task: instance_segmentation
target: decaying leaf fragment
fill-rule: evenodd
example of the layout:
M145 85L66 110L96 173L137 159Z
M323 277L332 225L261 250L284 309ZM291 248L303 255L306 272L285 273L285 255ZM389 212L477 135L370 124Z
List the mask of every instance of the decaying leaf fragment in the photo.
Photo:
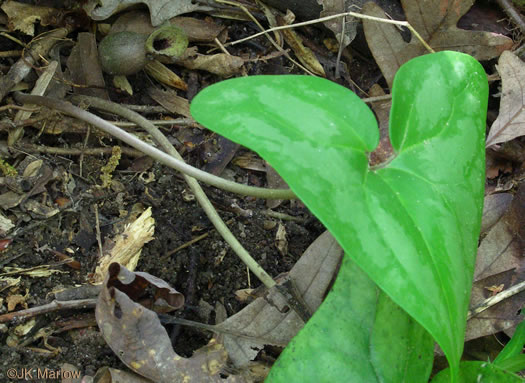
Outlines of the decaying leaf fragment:
M156 289L155 306L168 302L174 307L183 306L183 297L163 281L146 273L132 273L115 262L110 266L97 302L96 313L97 322L105 340L112 349L127 366L139 374L157 383L183 382L187 381L202 382L242 382L243 378L232 376L222 379L221 373L227 359L227 355L222 346L212 339L207 346L200 349L190 358L183 358L176 354L172 348L170 338L155 312L145 307L138 302L146 289Z
M52 24L56 17L60 13L57 9L48 7L31 5L13 1L7 1L2 4L1 8L7 15L9 19L9 25L10 30L18 30L28 35L33 36L35 31L34 24L39 21L41 25L46 26Z
M488 147L500 143L508 141L520 136L525 135L525 63L513 53L509 51L505 51L501 55L498 62L497 68L502 80L502 89L499 114L492 126L488 135L486 145Z
M511 48L513 43L511 39L495 33L459 29L456 25L458 21L472 6L475 0L456 0L452 1L430 0L424 2L417 0L401 0L406 19L411 25L432 48L437 51L450 50L467 53L479 60L487 60L498 56L504 51ZM413 35L409 43L404 41L396 26L364 19L363 24L366 38L370 49L388 84L391 88L394 76L401 65L413 58L426 53L425 49ZM362 12L367 15L383 18L388 18L381 8L373 2L369 2L364 5Z

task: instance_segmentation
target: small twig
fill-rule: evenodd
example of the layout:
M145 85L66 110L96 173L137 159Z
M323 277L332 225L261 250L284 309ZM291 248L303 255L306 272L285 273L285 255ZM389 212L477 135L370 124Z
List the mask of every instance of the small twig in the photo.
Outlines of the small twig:
M226 49L223 44L222 44L218 38L215 38L214 41L222 52L229 56L231 56L231 55Z
M90 134L91 128L91 126L88 126L88 127L84 140L82 147L81 152L79 159L79 173L82 178L83 175L83 163L86 147L87 149L87 146ZM111 148L112 150L114 149L112 148Z
M323 22L337 18L348 16L380 22L402 26L408 28L427 50L432 53L436 52L428 45L417 31L407 22L387 19L365 15L353 12L345 12L308 21L282 26L270 28L262 32L260 32L242 39L237 40L226 44L226 46L233 45L250 40L257 37L274 31L305 26Z
M500 6L502 8L512 21L513 23L519 27L522 33L525 33L525 20L521 17L520 13L516 10L511 1L507 0L497 0L497 2Z
M390 94L387 95L379 96L365 98L361 99L362 101L366 103L370 103L378 101L392 100L392 95Z
M344 16L340 19L342 20L341 33L340 42L337 56L336 61L335 78L339 78L340 76L340 62L342 54L344 44L345 32L346 16Z
M166 257L168 257L174 254L183 249L188 247L197 242L207 237L208 237L209 233L208 231L207 233L205 233L196 237L180 246L172 250L170 250L167 254L166 252Z
M468 313L467 320L468 320L491 307L504 300L508 298L525 290L525 281L524 281L511 287L501 292L494 296L487 299L478 305L471 309Z
M4 323L14 321L20 321L28 318L37 316L60 310L77 309L84 309L96 307L97 299L81 299L83 300L61 301L54 301L48 304L27 309L0 315L0 323Z
M157 126L168 126L172 125L185 126L199 126L194 120L187 118L178 118L180 119L162 120L150 120L151 123ZM108 121L118 127L134 127L138 125L132 122L122 121Z
M112 147L86 148L87 149L73 148L69 148L51 147L40 145L36 145L24 143L20 143L15 145L15 149L23 150L27 152L36 152L49 154L53 154L65 156L79 156L83 154L86 155L98 156L103 155L112 155ZM137 158L144 156L144 153L135 149L126 147L121 148L122 153L128 156Z
M25 111L32 112L36 112L41 108L33 108L25 106L14 105L12 104L7 104L9 105L4 105L0 107L0 111L8 110L12 109Z
M287 345L284 343L280 344L276 344L274 340L268 340L251 335L223 328L219 325L211 325L193 321L164 314L158 314L159 320L164 324L178 324L206 330L217 333L220 333L232 336L250 340L256 342L264 344L270 344L283 347Z
M102 242L101 237L100 224L98 210L98 206L95 202L95 204L93 204L95 214L96 226L96 237L98 245L99 251L99 259L102 259L104 255L103 252Z
M125 104L121 104L124 106L132 110L140 113L149 114L156 114L169 113L169 111L165 108L161 106L157 105L139 105Z
M270 217L282 220L298 222L299 223L304 223L305 221L303 218L295 217L285 213L277 212L269 209L267 210L262 211L262 214L267 216Z

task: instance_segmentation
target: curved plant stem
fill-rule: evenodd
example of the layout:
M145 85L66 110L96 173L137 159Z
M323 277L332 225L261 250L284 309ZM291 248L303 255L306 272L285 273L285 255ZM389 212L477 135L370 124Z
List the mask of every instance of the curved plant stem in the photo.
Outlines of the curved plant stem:
M146 144L142 141L93 114L66 102L45 97L25 95L17 92L14 97L19 102L42 105L56 109L77 118L81 119L98 127L149 155L153 149L161 154L162 161L155 154L154 158L167 165L166 157L173 159L178 158L178 161L187 166L180 155L158 128L140 115L115 103L95 98L84 96L75 97L76 100L89 102L93 106L117 114L138 124L149 132L159 144L168 154ZM233 235L219 216L195 178L184 173L184 177L202 208L217 230L234 251L265 286L270 288L276 283L250 255ZM148 152L142 149L148 147Z
M295 194L289 189L272 189L255 187L244 185L226 180L196 168L176 158L171 156L139 139L135 136L123 130L93 114L74 106L70 103L65 101L42 96L34 96L16 92L15 99L21 103L40 105L55 109L89 123L133 147L169 167L195 178L200 181L227 191L242 195L268 199L289 199L296 198Z

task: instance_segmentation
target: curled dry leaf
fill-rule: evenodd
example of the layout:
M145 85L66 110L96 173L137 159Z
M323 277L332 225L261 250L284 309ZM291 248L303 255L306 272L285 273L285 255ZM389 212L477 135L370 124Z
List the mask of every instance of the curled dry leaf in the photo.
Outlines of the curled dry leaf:
M497 68L502 80L502 93L498 118L494 121L487 138L486 147L508 141L525 134L525 63L513 53L509 51L505 51L501 55L499 59Z
M304 45L300 36L292 29L285 29L281 31L287 44L290 46L301 63L309 70L315 74L319 76L326 77L326 75L323 67L311 49L310 49ZM279 26L288 25L283 17L278 16L277 19Z
M406 19L411 25L432 48L437 51L448 50L458 51L470 54L479 60L487 60L498 56L504 51L511 48L513 43L511 39L495 33L459 29L456 25L458 21L472 6L475 0L458 0L444 2L440 0L431 0L423 2L416 0L401 0ZM392 82L395 74L401 65L411 59L427 52L414 35L408 43L404 41L396 26L364 19L363 23L366 39L370 49L388 84L392 88ZM364 4L362 12L367 15L383 18L388 18L380 7L372 2Z
M196 351L191 358L183 358L176 354L172 348L170 338L165 329L161 324L156 313L141 305L138 300L147 288L156 289L155 298L156 306L168 302L174 307L182 307L184 297L163 281L146 273L130 272L118 264L114 263L110 267L97 302L96 313L97 323L106 341L122 362L135 372L157 383L167 383L188 381L203 382L243 382L242 378L233 376L223 379L221 373L228 357L222 346L212 339L208 345Z
M211 55L205 55L197 54L193 57L178 61L177 63L182 65L189 69L196 70L203 70L224 77L230 77L240 72L242 67L243 67L244 61L241 57L230 55L223 53Z

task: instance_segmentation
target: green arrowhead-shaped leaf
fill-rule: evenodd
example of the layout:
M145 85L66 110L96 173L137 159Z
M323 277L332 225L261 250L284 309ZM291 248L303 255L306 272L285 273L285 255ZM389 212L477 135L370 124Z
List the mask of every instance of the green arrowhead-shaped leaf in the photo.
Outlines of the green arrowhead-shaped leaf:
M384 293L377 286L349 257L344 257L342 265L333 289L315 314L297 336L291 341L272 368L265 382L364 382L369 383L392 382L426 382L432 369L434 342L431 336L416 322Z
M479 63L468 55L452 52L442 52L415 58L401 67L394 81L390 129L390 137L397 156L380 168L370 169L367 156L378 144L378 128L372 112L357 96L345 88L323 79L301 76L260 76L228 80L207 88L194 99L191 108L193 116L205 126L256 151L276 169L297 195L326 226L348 254L388 296L419 322L439 343L456 372L463 347L463 339L480 223L484 182L484 137L488 88L485 72Z

